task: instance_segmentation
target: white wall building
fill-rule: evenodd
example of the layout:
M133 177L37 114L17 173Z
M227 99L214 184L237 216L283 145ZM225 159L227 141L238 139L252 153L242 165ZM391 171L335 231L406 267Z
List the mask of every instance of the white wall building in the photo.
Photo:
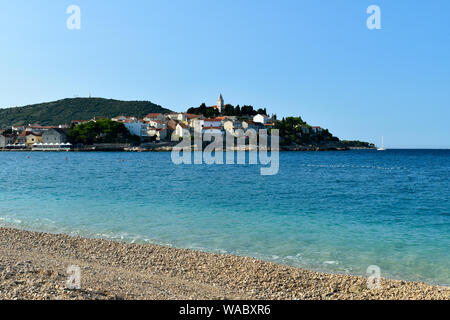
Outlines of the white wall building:
M179 124L181 123L177 124L175 132L176 138L180 138L183 137L184 134L190 134L189 131L188 126L183 124Z
M162 129L150 128L148 131L148 135L152 137L155 136L157 140L165 140L167 137L167 129Z
M222 127L222 120L220 119L204 119L203 122L204 120L203 126L206 127Z
M202 130L204 126L204 120L200 119L197 119L191 122L191 127L198 130Z
M235 130L242 129L242 122L240 121L235 121L227 120L229 121L225 121L223 125L224 130L233 134L234 134Z
M220 134L224 135L224 132L221 127L204 127L202 133L205 134Z
M165 116L161 113L150 113L143 119L146 121L159 121L164 122L165 120Z
M14 143L14 138L12 136L8 136L0 135L0 148L5 148L6 146Z
M147 129L148 131L148 126L144 123L140 121L129 121L123 123L124 125L129 131L132 135L137 135L135 136L143 137L148 136Z
M154 120L150 120L149 122L148 120L148 125L152 128L161 129L165 129L167 127L165 123L162 121Z
M254 115L253 121L257 123L261 123L264 124L268 123L270 118L268 116L260 114L259 114L255 116Z
M186 114L180 113L170 113L169 115L168 113L168 118L173 120L183 122L187 121L187 117Z

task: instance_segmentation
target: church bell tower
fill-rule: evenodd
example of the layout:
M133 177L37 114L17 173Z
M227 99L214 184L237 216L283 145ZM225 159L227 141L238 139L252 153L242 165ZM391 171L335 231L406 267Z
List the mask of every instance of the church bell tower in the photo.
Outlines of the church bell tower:
M218 98L217 107L218 110L221 114L224 108L224 100L222 94L220 94Z

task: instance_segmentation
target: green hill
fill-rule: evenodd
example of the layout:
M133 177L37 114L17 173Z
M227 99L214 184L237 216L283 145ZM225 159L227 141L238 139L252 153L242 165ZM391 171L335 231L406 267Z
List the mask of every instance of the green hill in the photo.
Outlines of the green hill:
M38 123L42 125L47 125L70 124L72 120L88 120L94 117L103 117L112 118L120 115L129 116L135 116L141 118L150 113L167 113L171 111L148 101L123 101L99 98L75 98L73 99L65 99L51 102L12 108L0 109L0 128L7 128L13 125L26 125L32 123Z

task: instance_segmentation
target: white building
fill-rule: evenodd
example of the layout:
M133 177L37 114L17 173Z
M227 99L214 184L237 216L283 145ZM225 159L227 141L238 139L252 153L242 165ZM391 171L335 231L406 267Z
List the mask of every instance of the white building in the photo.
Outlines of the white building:
M227 120L229 121L225 121L223 125L224 130L233 134L234 134L235 130L242 129L242 122L240 121L235 121Z
M117 122L123 122L129 119L127 118L129 117L123 116L118 116L113 118L110 120Z
M251 129L258 131L261 129L266 129L264 124L258 122L250 121L243 121L242 124L242 128L245 130L243 131Z
M150 120L149 122L148 120L148 125L152 128L161 129L165 129L167 127L165 123L162 121L154 120Z
M261 114L257 114L259 115L254 116L253 121L257 123L267 124L268 123L270 118L268 116Z
M169 119L181 122L183 122L187 121L187 117L186 114L182 113L171 113L167 115Z
M124 125L132 135L137 135L135 136L143 137L148 136L147 130L148 132L148 126L144 123L140 121L126 121L122 123L124 124Z
M185 135L190 133L187 125L180 123L178 124L177 124L175 132L175 139L177 139L181 138Z
M159 121L164 122L165 120L165 116L161 113L150 113L143 119L146 121Z
M193 128L201 131L203 129L204 125L204 120L202 119L195 119L195 120L191 122L190 126Z
M222 127L204 127L202 131L203 134L220 134L224 135L224 130L223 132Z
M203 126L206 127L222 127L222 119L220 118L216 118L212 119L204 119L203 122Z
M149 128L148 133L149 136L153 137L155 136L157 140L165 140L167 137L167 129L163 129Z
M0 135L0 148L4 148L8 145L10 145L14 143L14 137L12 136L8 136Z

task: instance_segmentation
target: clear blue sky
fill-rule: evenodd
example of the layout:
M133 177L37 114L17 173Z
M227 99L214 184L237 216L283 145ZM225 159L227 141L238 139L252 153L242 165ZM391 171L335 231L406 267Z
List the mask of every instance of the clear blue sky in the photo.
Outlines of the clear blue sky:
M312 125L321 125L343 139L358 139L379 143L384 134L387 147L413 147L450 148L450 0L417 1L403 0L376 1L356 0L295 0L291 1L239 0L182 0L176 1L126 0L0 0L0 107L18 106L69 97L90 95L109 98L149 100L174 110L181 111L204 102L214 105L219 92L223 93L226 103L264 107L281 117L290 115L301 116ZM369 31L366 26L366 8L372 4L380 5L382 15L382 30ZM81 8L81 30L73 31L66 29L66 8L74 3Z

